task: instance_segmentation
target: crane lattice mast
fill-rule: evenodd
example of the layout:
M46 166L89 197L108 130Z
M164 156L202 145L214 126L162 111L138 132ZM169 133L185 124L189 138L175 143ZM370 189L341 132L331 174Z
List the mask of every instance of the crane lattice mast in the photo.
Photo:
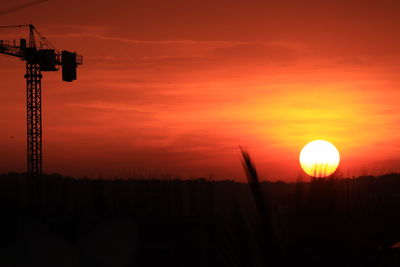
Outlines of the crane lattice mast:
M59 52L32 24L27 25L0 26L0 28L25 27L29 27L29 39L27 44L26 39L19 39L19 45L15 45L15 40L12 44L8 41L0 40L0 53L3 54L17 57L26 62L26 72L25 76L26 82L26 98L27 120L27 175L33 177L37 177L42 175L42 112L41 87L42 71L55 71L59 70L58 66L62 66L62 79L67 82L71 82L77 78L76 71L77 66L83 64L83 57L72 52L66 51ZM35 34L39 36L41 44L37 47Z

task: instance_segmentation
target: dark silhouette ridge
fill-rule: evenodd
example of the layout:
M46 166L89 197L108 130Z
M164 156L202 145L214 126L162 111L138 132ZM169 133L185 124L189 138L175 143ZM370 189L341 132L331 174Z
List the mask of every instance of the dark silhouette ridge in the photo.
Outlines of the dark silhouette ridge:
M309 182L286 183L280 182L239 183L231 181L210 181L206 179L184 180L168 180L163 178L148 180L126 180L74 179L55 174L42 176L41 187L42 195L35 194L25 174L10 173L0 175L0 207L3 215L0 221L0 266L203 266L398 266L398 248L396 244L400 239L400 174L390 174L377 177L368 176L350 179L314 179ZM274 256L270 251L279 251Z

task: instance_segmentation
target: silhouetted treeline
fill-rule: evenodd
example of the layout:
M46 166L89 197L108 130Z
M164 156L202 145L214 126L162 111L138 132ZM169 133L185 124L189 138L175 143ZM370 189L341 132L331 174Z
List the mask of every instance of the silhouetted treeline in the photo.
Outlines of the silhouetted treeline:
M128 180L74 179L57 175L46 175L35 180L29 179L23 174L9 173L0 176L0 206L1 210L0 231L0 266L218 266L399 266L399 250L394 244L400 240L400 174L392 174L376 177L314 179L310 182L299 182L294 183L249 181L251 183L239 183L231 181L212 181L205 179L179 180L166 177L142 180Z

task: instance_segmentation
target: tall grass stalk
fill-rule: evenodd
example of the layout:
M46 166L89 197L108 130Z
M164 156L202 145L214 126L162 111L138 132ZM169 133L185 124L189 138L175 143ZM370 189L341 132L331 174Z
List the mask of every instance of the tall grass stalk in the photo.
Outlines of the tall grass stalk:
M267 199L262 192L256 168L248 152L241 148L242 158L242 163L246 173L248 182L257 208L260 220L260 234L259 239L261 252L264 257L265 263L269 266L283 266L283 255L282 250L278 241L277 232L273 225L272 210L270 206L267 202Z

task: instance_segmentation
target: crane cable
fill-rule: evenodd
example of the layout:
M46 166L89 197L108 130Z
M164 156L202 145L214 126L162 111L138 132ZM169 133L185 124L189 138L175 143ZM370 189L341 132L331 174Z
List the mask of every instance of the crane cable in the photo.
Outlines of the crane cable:
M53 49L57 52L59 53L59 52L53 44L44 37L44 35L34 27L34 30L40 38L45 44Z

